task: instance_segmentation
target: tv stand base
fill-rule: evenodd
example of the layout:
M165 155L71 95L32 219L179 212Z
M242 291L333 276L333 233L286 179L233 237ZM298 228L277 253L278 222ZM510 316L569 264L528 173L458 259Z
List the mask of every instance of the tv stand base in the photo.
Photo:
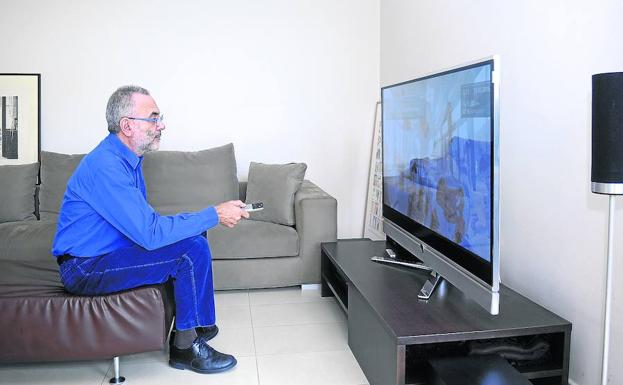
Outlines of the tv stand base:
M439 274L432 270L420 291L418 295L418 299L429 300L432 295L434 291L442 280L442 278Z
M410 262L398 259L381 256L371 256L371 260L375 262L393 264L413 268L429 271L433 270L422 263Z
M389 247L386 251L385 255L389 255L389 257L383 256L374 256L370 259L375 262L391 264L412 268L430 271L428 278L422 287L418 295L418 298L424 300L428 300L431 296L438 285L441 282L442 278L439 274L431 269L431 268L420 262L409 262L396 258L396 255Z

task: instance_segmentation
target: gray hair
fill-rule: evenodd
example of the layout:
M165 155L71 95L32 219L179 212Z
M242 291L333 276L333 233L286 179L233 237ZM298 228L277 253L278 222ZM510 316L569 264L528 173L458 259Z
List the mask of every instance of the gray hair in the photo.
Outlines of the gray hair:
M121 131L119 123L122 118L130 115L134 106L132 99L132 95L135 93L146 95L150 95L149 91L139 86L127 85L118 88L110 97L107 104L106 113L106 118L108 125L108 131L112 133L117 133Z

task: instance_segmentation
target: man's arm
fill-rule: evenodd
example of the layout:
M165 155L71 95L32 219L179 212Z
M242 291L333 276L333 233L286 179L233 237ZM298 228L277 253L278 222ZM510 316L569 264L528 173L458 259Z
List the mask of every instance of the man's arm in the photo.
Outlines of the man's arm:
M91 185L88 189L89 193L84 199L89 203L94 210L113 226L134 242L145 248L150 250L162 247L201 233L221 222L226 226L233 227L243 215L249 216L239 207L244 204L239 201L231 201L193 213L186 213L170 216L160 216L148 203L138 187L134 185L134 177L116 167L104 167L96 167L91 177Z

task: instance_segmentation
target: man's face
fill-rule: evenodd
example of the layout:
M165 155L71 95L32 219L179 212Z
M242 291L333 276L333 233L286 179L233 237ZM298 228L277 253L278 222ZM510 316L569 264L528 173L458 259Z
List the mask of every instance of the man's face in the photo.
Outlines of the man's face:
M136 153L140 156L147 152L158 150L160 145L161 131L165 129L165 125L162 121L158 122L152 122L133 119L130 121L133 126L132 135L130 139L132 146ZM132 117L137 118L156 118L160 117L160 111L154 100L151 96L135 93L132 97L134 107Z

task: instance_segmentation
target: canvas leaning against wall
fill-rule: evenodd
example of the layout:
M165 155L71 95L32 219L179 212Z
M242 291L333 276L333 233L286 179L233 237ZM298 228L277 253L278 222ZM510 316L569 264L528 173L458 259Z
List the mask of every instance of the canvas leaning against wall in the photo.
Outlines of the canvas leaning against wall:
M39 161L40 145L40 74L0 74L0 165L11 165L35 163Z

